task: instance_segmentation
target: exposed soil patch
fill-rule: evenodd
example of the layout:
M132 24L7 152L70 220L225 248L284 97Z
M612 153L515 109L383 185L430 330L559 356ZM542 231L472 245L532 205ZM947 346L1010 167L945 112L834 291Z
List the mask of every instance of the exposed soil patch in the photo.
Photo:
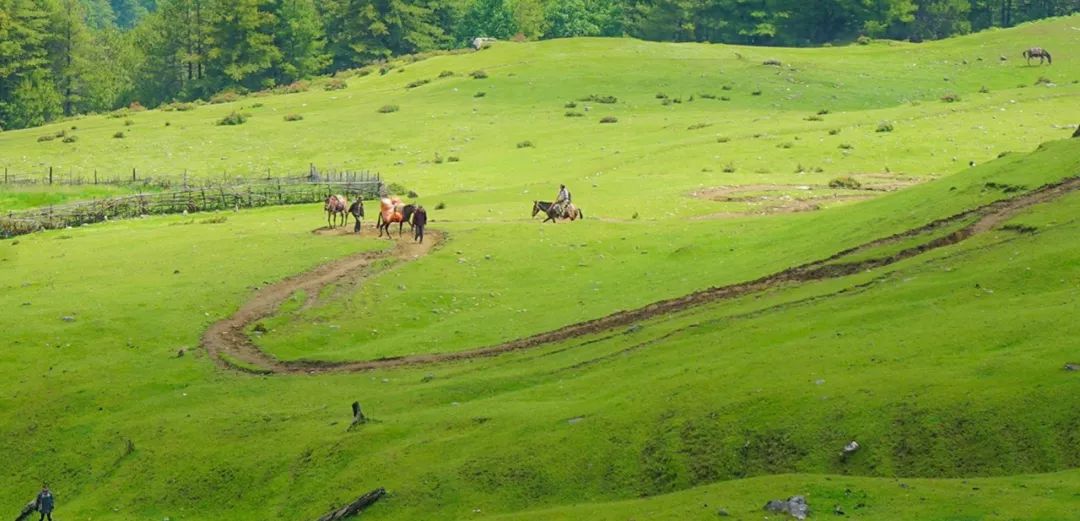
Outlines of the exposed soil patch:
M894 191L919 183L918 179L901 177L890 174L860 174L853 177L861 183L861 188L848 190L832 188L826 185L802 184L755 184L715 187L691 193L695 197L725 203L741 203L745 205L744 209L724 211L697 217L697 220L742 217L749 215L766 215L804 212L820 210L824 204L830 203L859 201L873 198L881 193Z
M956 244L974 235L988 231L1026 208L1053 200L1080 188L1080 177L1074 177L1008 199L1004 199L840 252L830 257L792 268L750 281L702 290L681 297L665 300L496 345L458 352L406 356L354 362L280 361L258 350L245 333L246 326L274 313L276 307L294 292L301 289L316 295L320 288L366 268L375 260L392 257L407 260L426 254L441 237L431 233L433 240L422 246L402 241L390 252L361 254L327 264L307 273L295 276L261 290L234 315L211 326L203 338L203 344L220 364L246 370L253 366L274 373L310 373L358 371L445 362L492 356L599 333L722 300L740 297L780 286L840 277L895 263L938 248ZM936 231L971 219L972 223L951 233L886 256L844 263L845 257Z

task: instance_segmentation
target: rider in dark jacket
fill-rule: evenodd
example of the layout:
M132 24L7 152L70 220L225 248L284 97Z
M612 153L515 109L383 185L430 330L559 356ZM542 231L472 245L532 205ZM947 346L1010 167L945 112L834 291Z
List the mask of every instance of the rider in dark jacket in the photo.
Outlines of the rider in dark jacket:
M425 208L422 206L418 206L414 212L412 218L412 222L414 234L414 240L423 243L424 231L427 221L427 214Z
M353 202L348 211L355 219L354 233L359 233L361 229L361 221L364 216L364 208L362 200L359 197Z

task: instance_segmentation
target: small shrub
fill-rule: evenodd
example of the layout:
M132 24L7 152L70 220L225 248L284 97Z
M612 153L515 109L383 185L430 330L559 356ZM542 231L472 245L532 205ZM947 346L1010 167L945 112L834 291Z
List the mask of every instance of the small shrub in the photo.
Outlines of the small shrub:
M824 120L825 119L818 115L812 115L805 117L804 120L814 122L819 122Z
M70 130L75 131L73 130L77 130L77 126L73 125L70 128Z
M662 100L661 103L664 106L668 106L673 104L672 100L667 98L666 98Z
M847 143L843 143L839 145L838 144L838 148L844 150L850 150L854 149L853 145Z
M604 116L600 121L601 124L613 124L618 122L617 118L613 116Z
M710 123L696 123L696 124L689 125L688 130L696 130L709 127L713 125Z
M1035 81L1034 85L1038 86L1039 85L1048 85L1053 83L1052 80L1046 77L1042 76L1041 76Z
M67 136L65 136L62 140L63 143L73 143L77 141L77 136L71 135Z
M828 186L835 189L848 189L855 190L861 188L861 182L850 176L843 176L845 177L840 177L830 180Z
M941 101L948 103L958 102L962 99L958 94L954 93L948 93L941 97Z
M406 87L408 89L416 88L430 83L432 81L429 79L421 79L413 81L407 84Z
M281 92L286 94L306 92L310 89L310 83L303 80L299 80L282 87L280 88Z
M160 110L167 111L190 111L195 109L196 105L189 103L174 102L162 106Z
M251 105L250 108L254 109L256 108L260 108L264 106L264 104L260 102L258 102Z
M721 96L720 99L722 101L730 101L731 98L727 96Z
M457 156L450 156L448 157L447 158L447 162L454 163L460 162L460 158Z
M838 135L841 131L841 129L833 128L835 129L830 129L828 132L829 135L834 135L832 136Z
M565 117L584 117L585 115L584 113L573 111L568 111L565 113Z
M722 136L717 138L717 142L720 143L728 143L730 140L730 138L725 136Z
M666 94L662 93L657 93L655 97L657 98L655 99L667 99L668 97Z
M733 90L733 86L731 85L724 85L720 88L725 91L729 91Z
M441 78L445 78L454 76L455 74L453 71L445 70L440 73L438 77Z
M614 104L618 101L616 97L612 96L603 96L592 94L578 99L578 101L587 102L594 102L604 104Z
M129 119L127 120L125 120L124 125L127 126L132 126L134 125L134 121Z
M117 131L112 137L115 139L121 139L125 138L125 133L121 131Z
M44 135L37 138L37 142L47 142L52 141L57 138L56 137L55 135L51 134L47 135Z
M378 110L379 113L393 113L399 111L399 105L388 104L381 107Z
M864 35L860 35L856 40L857 45L869 45L872 41L873 40L869 37Z
M288 114L284 116L284 121L291 122L303 120L304 118L302 115L298 114Z
M979 89L979 93L981 93L986 94L990 92L990 89L984 85Z
M784 142L777 144L777 148L788 149L789 149L793 148L794 144L790 142Z
M164 124L165 127L167 127L171 126L171 123L169 121L165 121Z
M414 191L410 190L407 192L407 196L412 199L415 199L419 197L419 194Z
M483 70L475 70L470 73L470 76L474 79L479 80L488 78L488 74Z
M531 141L527 140L517 143L516 147L519 149L528 148L532 148L535 146Z
M767 59L762 62L763 65L768 66L781 66L782 64L780 60L776 59Z
M881 133L888 132L892 132L894 129L892 122L884 121L879 123L875 131Z
M67 135L65 130L58 130L54 135L55 138L61 138Z
M577 106L578 106L576 102L570 101L572 102L567 102L564 106L564 108L571 109L577 108Z
M230 90L217 93L210 98L210 104L218 104L238 101L241 97L241 95L234 91Z
M480 91L478 92L477 92L472 96L475 98L482 98L486 96L486 92Z
M380 75L386 75L392 68L387 65L382 65L384 66L380 66L379 71Z
M234 111L217 122L217 125L222 126L233 126L242 124L247 121L247 115Z
M437 164L441 164L444 162L444 158L437 152L436 152L433 159L433 163Z
M751 92L751 95L754 96L759 96L762 94L762 90L758 89Z
M133 101L128 105L128 110L132 112L141 112L147 110L141 103L137 101Z
M323 87L325 91L333 91L342 90L347 88L347 83L345 80L338 78L330 78Z
M125 108L121 109L118 109L109 113L108 117L111 118L117 119L125 117L129 115L129 110Z
M822 109L817 112L817 115L822 116L827 115L831 112L827 109Z
M440 202L435 206L435 210L442 210L446 208L446 203L444 202Z
M727 163L722 169L722 172L727 173L734 173L736 170L735 166L731 163Z
M717 99L717 95L709 93L703 93L699 95L702 99L706 99L713 100Z

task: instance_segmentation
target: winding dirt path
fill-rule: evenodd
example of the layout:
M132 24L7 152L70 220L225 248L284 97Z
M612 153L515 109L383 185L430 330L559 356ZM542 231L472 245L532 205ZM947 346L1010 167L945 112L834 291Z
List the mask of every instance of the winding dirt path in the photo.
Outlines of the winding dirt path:
M1004 199L840 252L828 258L798 266L750 281L701 290L684 296L658 301L636 309L621 311L599 318L495 345L459 352L416 355L350 362L280 361L261 351L252 342L244 330L251 324L273 314L279 305L299 289L317 295L323 286L351 277L377 260L391 258L408 261L428 253L443 237L435 232L430 233L431 240L423 246L400 240L391 252L361 254L332 262L262 289L233 315L212 325L203 337L203 345L220 365L242 370L267 373L301 373L350 372L455 361L503 354L606 331L718 301L744 296L786 284L808 282L841 277L898 262L935 249L959 243L977 234L986 232L1027 208L1056 199L1080 188L1080 177L1073 177L1009 199ZM852 262L843 262L843 258L968 221L972 222L952 232L889 255Z

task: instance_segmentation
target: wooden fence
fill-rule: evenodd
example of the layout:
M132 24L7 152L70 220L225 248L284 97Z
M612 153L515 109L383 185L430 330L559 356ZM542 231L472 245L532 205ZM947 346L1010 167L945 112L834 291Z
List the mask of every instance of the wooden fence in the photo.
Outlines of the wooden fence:
M384 188L379 176L357 175L348 180L290 182L282 178L239 186L206 186L181 190L106 198L8 213L0 216L0 239L42 230L59 229L110 220L171 213L190 213L217 210L233 210L266 206L323 202L329 194L348 194L350 199L360 196L366 199L378 198ZM341 175L340 179L349 179L350 176Z
M33 186L59 185L64 186L105 185L170 190L175 188L184 190L203 187L238 186L254 183L262 184L328 182L360 182L378 179L379 175L363 171L341 171L334 169L319 170L315 165L310 165L308 172L301 174L291 174L272 176L270 170L263 172L250 172L245 175L225 172L218 175L192 177L185 172L177 174L159 174L147 175L134 168L122 174L101 174L96 170L89 172L64 171L50 167L39 173L14 173L4 166L0 180L0 185Z

